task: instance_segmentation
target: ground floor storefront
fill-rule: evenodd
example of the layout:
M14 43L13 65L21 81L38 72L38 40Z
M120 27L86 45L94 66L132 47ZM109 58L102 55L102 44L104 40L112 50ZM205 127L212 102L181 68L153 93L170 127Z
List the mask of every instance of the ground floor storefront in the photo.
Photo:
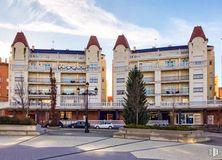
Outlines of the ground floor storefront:
M89 110L88 113L88 119L91 120L123 120L122 111L118 110ZM59 110L60 119L63 120L81 120L85 119L86 115L86 112L82 110ZM28 116L32 119L39 123L39 124L43 124L47 122L50 118L50 111L48 110L31 110L28 112ZM21 111L22 110L11 110L3 109L5 110L0 110L0 116L6 116L15 117L20 119L24 118L26 113Z
M166 120L168 121L170 125L222 125L222 110L214 109L208 110L210 109L181 109L177 110L154 110L149 112L150 114L150 119L153 120Z

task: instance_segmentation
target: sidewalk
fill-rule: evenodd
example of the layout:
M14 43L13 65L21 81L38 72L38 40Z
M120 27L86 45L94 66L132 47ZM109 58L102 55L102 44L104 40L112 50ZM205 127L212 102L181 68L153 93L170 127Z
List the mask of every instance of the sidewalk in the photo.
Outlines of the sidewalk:
M112 138L108 137L98 137L76 136L63 136L41 135L43 136L31 137L9 136L0 136L0 154L1 160L39 160L47 159L58 160L70 160L74 159L83 160L111 160L115 159L124 160L135 160L139 158L144 159L148 159L185 160L189 159L194 160L198 159L205 160L213 159L208 154L209 149L218 148L220 155L213 158L222 159L222 146L218 146L205 144L185 144L173 142L146 141L125 139Z

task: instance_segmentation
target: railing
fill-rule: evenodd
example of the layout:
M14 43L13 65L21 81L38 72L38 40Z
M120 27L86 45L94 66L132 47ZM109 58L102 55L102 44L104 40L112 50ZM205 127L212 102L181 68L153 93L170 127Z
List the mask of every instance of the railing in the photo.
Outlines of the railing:
M154 82L154 78L152 77L144 77L143 80L145 83Z
M87 68L84 66L78 66L80 67L72 66L52 66L52 69L58 71L64 72L79 73L85 73L87 71L94 72L98 72L100 71L100 67L87 67ZM51 66L43 66L45 65L41 66L31 65L29 66L28 67L29 71L36 71L49 72Z
M62 78L61 83L86 83L86 79L63 79Z
M33 82L40 83L38 82L45 83L50 83L50 78L29 78L28 80L29 82Z
M183 62L179 64L165 65L160 66L161 69L176 69L185 68L189 68L189 62Z
M50 94L49 90L29 90L29 95L50 95Z
M123 107L121 103L113 103L106 102L102 103L88 103L88 109L105 109L103 110L110 109L123 109ZM84 110L86 106L85 103L60 103L60 107L58 108L63 109L74 109L72 108L78 109L82 109Z
M202 61L202 60L198 61L191 61L189 62L190 66L200 66L207 65L207 61L205 60Z
M40 54L31 54L30 56L29 54L29 59L32 60L40 60L55 61L82 61L80 62L85 61L85 56L83 55L75 55L75 56L73 55L68 57L64 55L58 55L54 54L53 56Z
M186 76L169 76L161 77L161 81L178 81L189 80L189 75L184 75Z
M162 89L161 93L164 94L188 94L189 92L189 88L185 88L175 89L177 88L173 89L171 88L169 89Z
M11 64L10 66L12 70L27 70L28 69L28 65L18 64Z
M138 61L138 60L151 59L157 59L170 58L174 58L185 57L183 56L187 57L189 56L189 52L188 51L184 51L176 52L179 50L175 51L175 53L166 54L159 52L155 51L151 53L149 53L145 55L140 56L138 55L132 55L128 58L131 60Z
M145 91L147 96L150 95L154 95L155 93L154 89L146 89Z
M178 109L183 108L187 109L192 108L197 108L201 109L206 108L222 109L222 100L209 100L207 101L197 101L179 102L180 101L172 102L161 102L159 107L154 103L149 103L147 104L148 110L162 109ZM118 109L122 110L123 108L122 103L111 103L107 102L97 103L92 103L90 101L88 105L89 109L100 109L104 110L115 109L113 110ZM85 103L83 102L81 103L57 103L57 109L80 109L84 110L85 108ZM50 109L50 103L31 102L29 108L32 109ZM21 104L20 106L19 104L14 102L10 103L6 102L0 102L0 108L21 108Z

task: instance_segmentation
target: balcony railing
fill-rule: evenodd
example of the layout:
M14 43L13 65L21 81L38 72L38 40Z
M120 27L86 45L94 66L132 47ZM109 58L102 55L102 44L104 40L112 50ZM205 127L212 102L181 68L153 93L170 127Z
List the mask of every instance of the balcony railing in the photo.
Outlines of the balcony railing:
M42 60L46 61L44 60L51 61L79 61L84 62L85 60L85 56L83 55L73 55L68 57L63 55L52 55L54 56L47 55L43 54L45 55L39 54L31 54L30 56L29 54L29 59L32 60Z
M184 75L186 76L169 76L161 77L161 80L164 81L182 81L189 80L189 75Z
M143 80L145 83L154 82L154 78L152 77L144 77Z
M166 95L169 94L169 95L172 94L188 94L189 92L189 88L178 88L180 89L174 88L173 89L171 88L169 89L162 89L161 93Z
M199 109L206 108L213 108L222 109L222 101L220 100L210 100L206 101L196 101L178 102L180 101L172 102L161 102L160 106L156 106L156 104L154 103L148 103L147 105L148 109L154 110L159 109L179 109L183 108L187 109L192 108L201 108ZM102 109L106 110L113 109L123 109L122 103L108 103L110 102L93 103L89 102L89 109ZM83 100L82 103L57 103L57 109L85 109L85 104ZM34 102L30 102L30 107L28 108L35 109L50 109L50 103L44 103ZM0 102L0 108L11 108L9 107L16 108L21 108L21 105L17 104L19 103L11 102L12 103L6 102Z
M74 84L75 83L79 83L77 84L82 83L86 83L86 79L63 79L62 78L61 83L73 83Z
M28 78L29 82L38 83L50 83L50 78L29 78L29 80Z
M148 89L150 90L145 90L147 96L152 95L156 94L155 93L154 89Z
M49 90L29 90L29 95L46 95L46 96L50 95L50 94Z
M181 62L183 63L169 65L163 65L159 67L164 70L165 69L176 69L185 68L189 68L189 62Z

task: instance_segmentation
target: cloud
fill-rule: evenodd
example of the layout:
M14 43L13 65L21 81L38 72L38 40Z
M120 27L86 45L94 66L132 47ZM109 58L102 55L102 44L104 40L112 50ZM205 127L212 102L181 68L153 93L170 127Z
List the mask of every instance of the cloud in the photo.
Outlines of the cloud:
M54 0L30 0L32 1L17 0L16 3L8 2L8 8L12 7L16 8L13 14L20 13L18 14L24 13L24 15L19 15L22 17L21 21L15 24L11 23L4 23L0 22L0 27L8 29L33 31L40 32L49 32L64 33L68 34L88 36L93 34L105 39L116 39L118 34L125 34L130 43L139 47L153 45L155 39L161 40L162 38L157 30L153 28L143 27L130 23L122 21L109 12L97 6L94 0ZM19 10L14 6L21 5L22 2L22 10L26 9L25 13Z
M9 58L10 50L10 46L11 44L7 42L4 42L0 41L0 47L1 51L0 52L0 56L2 59L5 58Z

